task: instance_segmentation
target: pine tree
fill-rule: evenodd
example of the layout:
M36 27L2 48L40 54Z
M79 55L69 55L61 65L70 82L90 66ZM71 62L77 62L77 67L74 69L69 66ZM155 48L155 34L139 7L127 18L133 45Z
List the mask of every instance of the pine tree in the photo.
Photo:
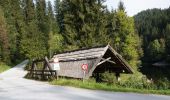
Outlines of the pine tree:
M25 55L27 58L31 59L42 58L47 54L46 45L44 43L44 37L40 31L39 32L38 22L36 20L35 8L34 4L32 0L23 0L24 9L25 13L25 24L27 25L26 30L26 32L22 35L21 46L21 53Z
M125 11L125 9L124 4L121 0L118 5L118 10L120 10Z
M59 33L59 29L58 24L55 18L51 3L49 0L48 5L48 10L47 8L48 12L48 22L50 29L49 35L48 46L49 47L48 50L50 57L51 58L53 54L57 52L61 52L62 50L62 46L63 38L61 34Z
M155 40L149 44L148 49L148 53L146 54L148 54L150 59L151 59L152 62L157 61L162 59L162 52L163 54L165 49L164 48L166 47L162 47L161 42L160 44L159 40L155 39L157 40Z
M56 22L53 10L52 6L50 1L48 1L48 6L47 10L48 18L49 32L53 31L51 32L56 33L56 29L55 25L56 27Z
M9 42L8 37L6 24L3 12L0 7L0 46L2 50L1 49L2 54L1 52L2 58L2 60L9 64L10 62L10 57Z
M63 34L65 41L72 49L84 47L89 47L97 45L105 44L107 41L107 39L105 27L106 22L104 14L105 8L102 6L103 0L81 0L83 1L75 0L63 0L62 3L62 12L64 16L64 30Z
M140 61L139 59L142 53L140 40L139 36L135 33L134 21L133 18L127 16L124 10L118 9L118 11L116 13L116 32L115 30L116 34L114 38L113 37L114 43L113 41L114 49L115 47L117 51L119 51L122 56L129 62L131 66L133 66L136 71L137 69L138 64L139 66Z
M166 29L165 37L166 45L166 52L168 56L167 58L169 62L170 60L170 24L167 24Z
M20 7L21 3L19 0L13 0L11 3L11 9L12 7L11 12L14 18L13 21L14 22L13 25L14 26L16 31L16 35L15 40L16 38L15 42L16 40L16 44L13 44L13 40L11 44L11 45L15 45L16 47L16 51L14 53L14 58L11 59L16 59L16 58L20 59L21 55L20 54L20 44L22 35L25 31L25 27L26 27L24 22L24 18L21 6Z
M48 48L48 43L47 43L49 36L49 30L50 28L48 24L47 25L48 21L48 17L46 11L46 1L44 0L36 0L36 15L38 23L38 27L39 29L42 34L41 34L43 38L42 38L44 42L46 49L47 51L49 47Z
M64 30L64 17L62 9L63 9L62 6L64 3L63 2L59 0L55 0L54 10L55 16L56 22L55 20L56 24L56 28L59 28L59 33L65 33L63 32Z
M15 60L20 58L20 46L21 36L24 31L24 27L23 16L21 5L20 7L21 3L20 0L12 0L14 1L9 0L7 1L0 1L5 13L5 17L7 21L8 31L9 35L10 51L12 56L11 57L11 58L14 62Z

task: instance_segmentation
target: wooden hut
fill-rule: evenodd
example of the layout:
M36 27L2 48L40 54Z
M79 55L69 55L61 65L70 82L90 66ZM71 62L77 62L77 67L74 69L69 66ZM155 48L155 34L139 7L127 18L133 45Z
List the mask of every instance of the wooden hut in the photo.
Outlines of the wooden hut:
M61 76L77 78L81 78L85 77L87 79L94 73L102 73L106 71L116 73L116 75L119 75L121 73L133 73L131 68L128 64L122 57L122 56L115 51L110 45L106 45L108 46L94 47L95 48L82 49L71 51L59 54L54 55L53 58L53 59L57 58L59 61L60 70L58 71L58 75ZM81 67L84 64L88 65L88 69L84 76L84 72Z

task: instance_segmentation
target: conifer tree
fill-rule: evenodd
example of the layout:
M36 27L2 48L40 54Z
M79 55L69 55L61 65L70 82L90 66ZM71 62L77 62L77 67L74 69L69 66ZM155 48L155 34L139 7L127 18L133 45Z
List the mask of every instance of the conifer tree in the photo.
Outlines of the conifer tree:
M84 47L89 47L105 43L108 40L104 38L106 38L105 21L103 15L104 17L103 11L104 13L104 8L102 5L103 0L80 0L82 1L76 0L63 0L62 3L62 12L64 16L64 30L63 35L66 42L69 46L73 46L74 50L75 48ZM102 37L102 41L101 39Z
M44 40L44 45L46 46L46 50L48 50L48 43L47 43L49 36L49 28L50 28L48 24L48 17L46 11L46 1L44 0L36 0L36 14L39 31L43 34L41 34L42 36L43 42Z
M39 32L38 23L36 20L35 8L34 4L32 0L23 0L24 9L25 13L25 22L27 26L26 28L26 32L22 35L21 46L21 53L25 55L27 58L32 59L38 58L42 58L47 54L46 45L44 43L44 37L40 31Z
M48 22L50 30L49 33L48 48L49 46L48 50L50 58L51 58L53 54L57 52L61 52L62 50L62 46L63 38L61 34L59 33L59 29L58 24L55 18L51 3L49 0L48 5L48 10L47 8L48 14Z
M19 0L10 0L6 1L0 1L5 13L5 17L7 21L8 31L9 35L7 36L9 36L10 50L12 56L11 57L11 58L14 62L15 60L20 58L20 46L21 36L24 31L24 30L23 26L24 28L23 16L22 9L20 5L21 5L21 1Z
M135 31L134 22L133 18L127 16L126 12L123 9L122 11L122 6L120 10L119 8L118 11L116 13L116 33L117 35L113 38L114 40L113 44L117 51L119 51L122 56L125 57L125 58L131 65L132 66L137 70L137 65L138 67L140 62L139 58L141 57L142 53L140 39L138 35Z
M2 60L9 64L10 62L10 57L9 42L8 37L6 24L3 12L0 7L0 48L1 46L0 50L1 48L0 52L1 50Z

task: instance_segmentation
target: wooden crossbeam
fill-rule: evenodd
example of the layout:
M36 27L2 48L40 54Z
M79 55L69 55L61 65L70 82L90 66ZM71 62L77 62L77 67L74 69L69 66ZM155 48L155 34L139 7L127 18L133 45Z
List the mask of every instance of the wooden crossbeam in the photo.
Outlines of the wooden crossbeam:
M110 57L106 59L103 58L101 59L105 59L104 60L98 63L97 66L98 66L107 61L111 59L111 57Z
M109 62L113 64L117 64L115 62L110 60L111 59L108 59L107 62ZM103 57L102 60L105 60ZM112 57L108 57L110 58Z

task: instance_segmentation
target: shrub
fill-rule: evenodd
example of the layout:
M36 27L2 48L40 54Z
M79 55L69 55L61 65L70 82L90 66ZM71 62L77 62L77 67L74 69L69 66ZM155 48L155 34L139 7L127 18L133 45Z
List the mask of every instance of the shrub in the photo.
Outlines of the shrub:
M107 82L109 84L116 84L118 82L114 73L104 72L106 73L102 73L101 75L102 81Z
M164 78L159 79L156 83L157 85L157 89L161 89L165 90L166 89L170 89L170 82L166 77Z
M153 82L148 82L148 80L146 76L138 77L137 77L133 75L134 76L129 77L126 81L122 82L119 83L120 86L128 88L144 89L155 89L155 84L154 86Z

